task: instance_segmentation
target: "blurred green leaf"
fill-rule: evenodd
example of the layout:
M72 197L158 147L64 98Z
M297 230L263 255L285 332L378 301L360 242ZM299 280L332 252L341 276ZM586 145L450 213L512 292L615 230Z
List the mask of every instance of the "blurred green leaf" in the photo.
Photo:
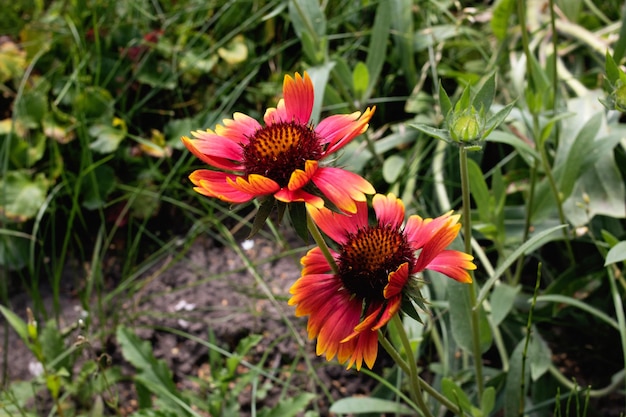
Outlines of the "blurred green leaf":
M0 312L5 318L8 323L18 335L27 346L31 345L30 344L26 321L22 320L17 314L10 310L6 307L0 304Z
M460 409L466 412L470 413L470 415L475 415L472 411L473 407L467 395L462 388L457 385L452 379L446 377L441 380L442 393L445 397L453 403L460 407Z
M20 50L18 46L7 38L7 39L0 43L0 84L3 84L8 81L13 79L17 80L22 76L27 65L26 58L26 54L24 51Z
M127 133L125 128L119 128L109 125L97 124L91 126L89 129L89 134L96 139L89 146L90 148L99 153L111 153L117 150L120 144L125 138Z
M529 374L528 369L529 365L527 361L525 365L526 369L524 380L522 382L523 357L525 344L525 340L521 340L514 349L509 360L509 372L507 373L504 391L504 417L518 417L523 414L522 395L526 394L521 392L520 384L524 384L528 388L528 380Z
M383 177L388 184L393 184L398 178L402 172L405 168L405 158L399 155L395 154L385 159L383 165L382 171Z
M548 369L552 361L552 353L547 344L543 339L537 329L534 329L531 338L528 351L528 360L530 368L530 373L532 381L537 381Z
M369 84L369 74L367 66L363 62L359 61L356 65L353 72L352 80L352 84L355 95L357 98L362 99L364 96Z
M177 84L177 78L172 68L168 63L161 61L157 61L153 63L148 63L142 66L140 71L137 73L136 78L138 82L148 85L154 88L158 88L166 90L172 90L176 88Z
M297 415L302 412L311 401L317 397L317 395L309 393L301 393L290 398L286 398L279 402L280 403L271 409L264 409L259 413L259 417L292 417Z
M8 171L0 181L0 188L3 192L0 195L0 213L4 218L14 222L23 222L35 216L39 209L44 205L49 185L48 181L43 173L36 174L33 179L29 173L23 171Z
M490 21L491 29L498 39L500 41L504 40L511 26L509 23L515 4L516 4L514 0L497 0L492 7L492 17Z
M477 111L484 111L486 115L486 113L490 108L493 102L495 95L496 81L495 77L497 76L493 72L492 75L488 77L477 92L472 100L472 104Z
M611 247L608 253L605 260L604 267L614 263L626 261L626 241L622 241Z
M89 210L93 210L105 206L109 194L114 188L116 183L114 170L109 165L100 165L94 168L92 173L87 175L83 180L81 185L82 201L82 205Z
M496 286L492 292L490 297L491 313L491 318L494 326L499 326L512 309L517 295L521 289L521 285L512 286L502 283Z
M459 283L441 275L442 279L448 279L447 290L450 309L450 317L453 339L465 352L473 352L472 312L472 306L469 299L470 284L465 284ZM489 349L493 341L493 336L484 309L479 306L479 328L481 352L483 353Z
M349 414L392 413L411 415L415 415L415 411L396 401L359 396L357 397L353 397L343 398L333 403L330 409L330 413Z
M23 94L16 102L16 106L15 111L17 119L26 126L30 128L35 128L40 126L48 110L48 101L44 92L37 89L33 89Z
M371 95L375 85L379 78L387 55L387 46L390 33L391 21L391 9L387 2L380 2L377 7L370 40L366 62L369 75L368 84L367 88L363 94L362 99L367 100Z

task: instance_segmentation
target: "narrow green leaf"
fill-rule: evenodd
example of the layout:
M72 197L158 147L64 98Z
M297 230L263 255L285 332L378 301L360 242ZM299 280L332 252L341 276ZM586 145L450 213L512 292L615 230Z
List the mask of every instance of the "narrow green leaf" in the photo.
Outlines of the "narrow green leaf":
M613 85L619 80L620 76L620 71L616 63L613 58L610 54L608 48L605 57L605 68L606 76L609 82Z
M324 100L325 92L331 70L336 66L336 62L326 62L324 64L308 68L307 71L312 81L315 93L314 96L314 103L312 111L311 120L313 124L317 124L320 118L321 110Z
M442 114L444 118L447 118L449 114L452 109L452 104L450 99L448 95L440 81L439 84L439 102L441 109Z
M448 130L434 128L428 125L422 124L409 124L409 126L414 128L430 136L444 141L448 143L456 143L450 138Z
M541 295L537 297L537 303L542 302L553 302L559 304L564 304L573 306L589 313L613 327L619 331L619 326L616 320L615 320L600 310L582 301L565 295L555 294L547 294L545 295ZM532 300L528 300L529 304Z
M563 164L561 170L555 172L558 176L557 180L560 184L559 191L561 192L563 201L570 195L574 187L576 180L580 177L587 167L583 165L585 160L590 160L586 157L593 151L596 146L595 140L604 116L602 112L598 112L591 118L588 121L579 132L569 150L566 160Z
M249 239L254 236L263 228L266 223L267 218L268 218L276 204L276 200L273 196L269 196L262 200L258 209L257 213L255 217L249 234L247 238Z
M515 0L497 0L492 9L492 17L490 23L493 32L499 41L504 40L510 27L509 22L515 4Z
M359 61L355 66L352 76L352 84L354 93L356 97L362 100L367 89L369 84L369 72L367 66L363 62Z
M415 411L400 403L393 401L377 398L372 398L359 396L340 399L332 404L329 411L332 413L343 414L350 414L393 413L409 415L415 415Z
M516 103L515 101L508 104L488 119L485 125L483 136L486 137L490 135L499 125L503 123L515 105Z
M496 80L495 81L496 76L494 71L491 76L487 78L472 100L472 104L477 111L483 110L486 112L491 108L492 103L495 96Z
M30 344L29 340L27 323L18 316L12 311L0 304L0 311L10 325L27 346Z
M390 31L391 21L391 8L387 2L380 2L376 10L376 15L373 25L366 63L369 74L368 86L362 97L363 100L368 100L380 76L387 54L387 48Z
M418 80L417 76L418 72L415 67L414 40L415 33L414 22L414 4L413 0L392 0L382 3L387 5L390 9L392 33L394 38L395 56L400 57L402 72L409 86L414 86Z
M470 108L471 100L471 89L469 83L464 89L461 95L461 96L457 102L454 107L454 112L456 113Z
M493 213L490 202L491 202L489 190L482 171L479 165L473 159L468 159L468 171L470 184L471 194L477 208L480 222L485 223L490 223L493 219L491 214Z
M626 241L621 241L612 247L609 251L606 258L604 266L607 266L614 263L626 261Z
M517 258L523 254L533 250L547 240L552 233L565 227L567 225L559 225L543 231L533 236L521 245L508 256L497 268L492 275L483 286L477 298L477 305L481 305L486 298L492 287L502 274L514 263Z

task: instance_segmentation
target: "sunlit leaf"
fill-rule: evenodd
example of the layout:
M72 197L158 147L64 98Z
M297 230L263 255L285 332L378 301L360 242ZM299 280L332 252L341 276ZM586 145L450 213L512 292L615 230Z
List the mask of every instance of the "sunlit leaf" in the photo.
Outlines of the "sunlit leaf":
M33 178L30 174L23 171L8 171L0 181L0 188L3 192L0 195L0 215L9 220L9 221L22 222L34 217L45 201L49 185L48 181L43 173L38 174Z
M605 262L604 266L606 266L614 263L626 261L626 241L621 241L611 248L608 253Z
M9 40L7 40L0 43L0 85L12 79L17 79L21 77L27 65L26 60L26 52L22 50L13 42Z
M415 415L415 411L396 401L387 400L378 398L372 398L360 396L356 397L343 398L334 402L330 409L331 413L347 414L396 413L398 414Z
M217 52L220 57L230 65L235 65L243 62L247 60L248 56L248 48L245 42L243 35L238 35L233 38L225 47L219 48Z

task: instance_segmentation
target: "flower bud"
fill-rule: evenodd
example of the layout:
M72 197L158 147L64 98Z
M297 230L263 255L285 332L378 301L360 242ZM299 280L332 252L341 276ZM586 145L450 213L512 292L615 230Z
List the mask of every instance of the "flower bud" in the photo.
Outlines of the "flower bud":
M449 130L451 138L457 142L472 142L481 139L482 126L482 121L480 116L476 111L474 107L463 111L457 115L453 115Z
M615 109L621 112L626 111L626 85L618 81L613 92L615 107Z

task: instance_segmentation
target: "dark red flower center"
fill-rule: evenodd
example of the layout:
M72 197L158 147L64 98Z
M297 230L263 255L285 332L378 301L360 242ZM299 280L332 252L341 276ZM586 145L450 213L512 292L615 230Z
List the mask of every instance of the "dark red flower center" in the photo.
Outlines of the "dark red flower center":
M388 282L389 273L396 271L404 263L409 262L409 270L415 263L414 252L408 243L404 234L399 230L390 226L376 226L359 230L356 234L350 236L348 242L342 247L338 261L339 276L345 288L354 295L368 301L384 301L383 291Z
M306 160L320 160L323 150L318 136L311 127L294 122L280 122L261 128L250 138L249 143L243 146L243 152L246 174L260 174L275 181L282 187L286 186L294 170L299 169L304 170Z

